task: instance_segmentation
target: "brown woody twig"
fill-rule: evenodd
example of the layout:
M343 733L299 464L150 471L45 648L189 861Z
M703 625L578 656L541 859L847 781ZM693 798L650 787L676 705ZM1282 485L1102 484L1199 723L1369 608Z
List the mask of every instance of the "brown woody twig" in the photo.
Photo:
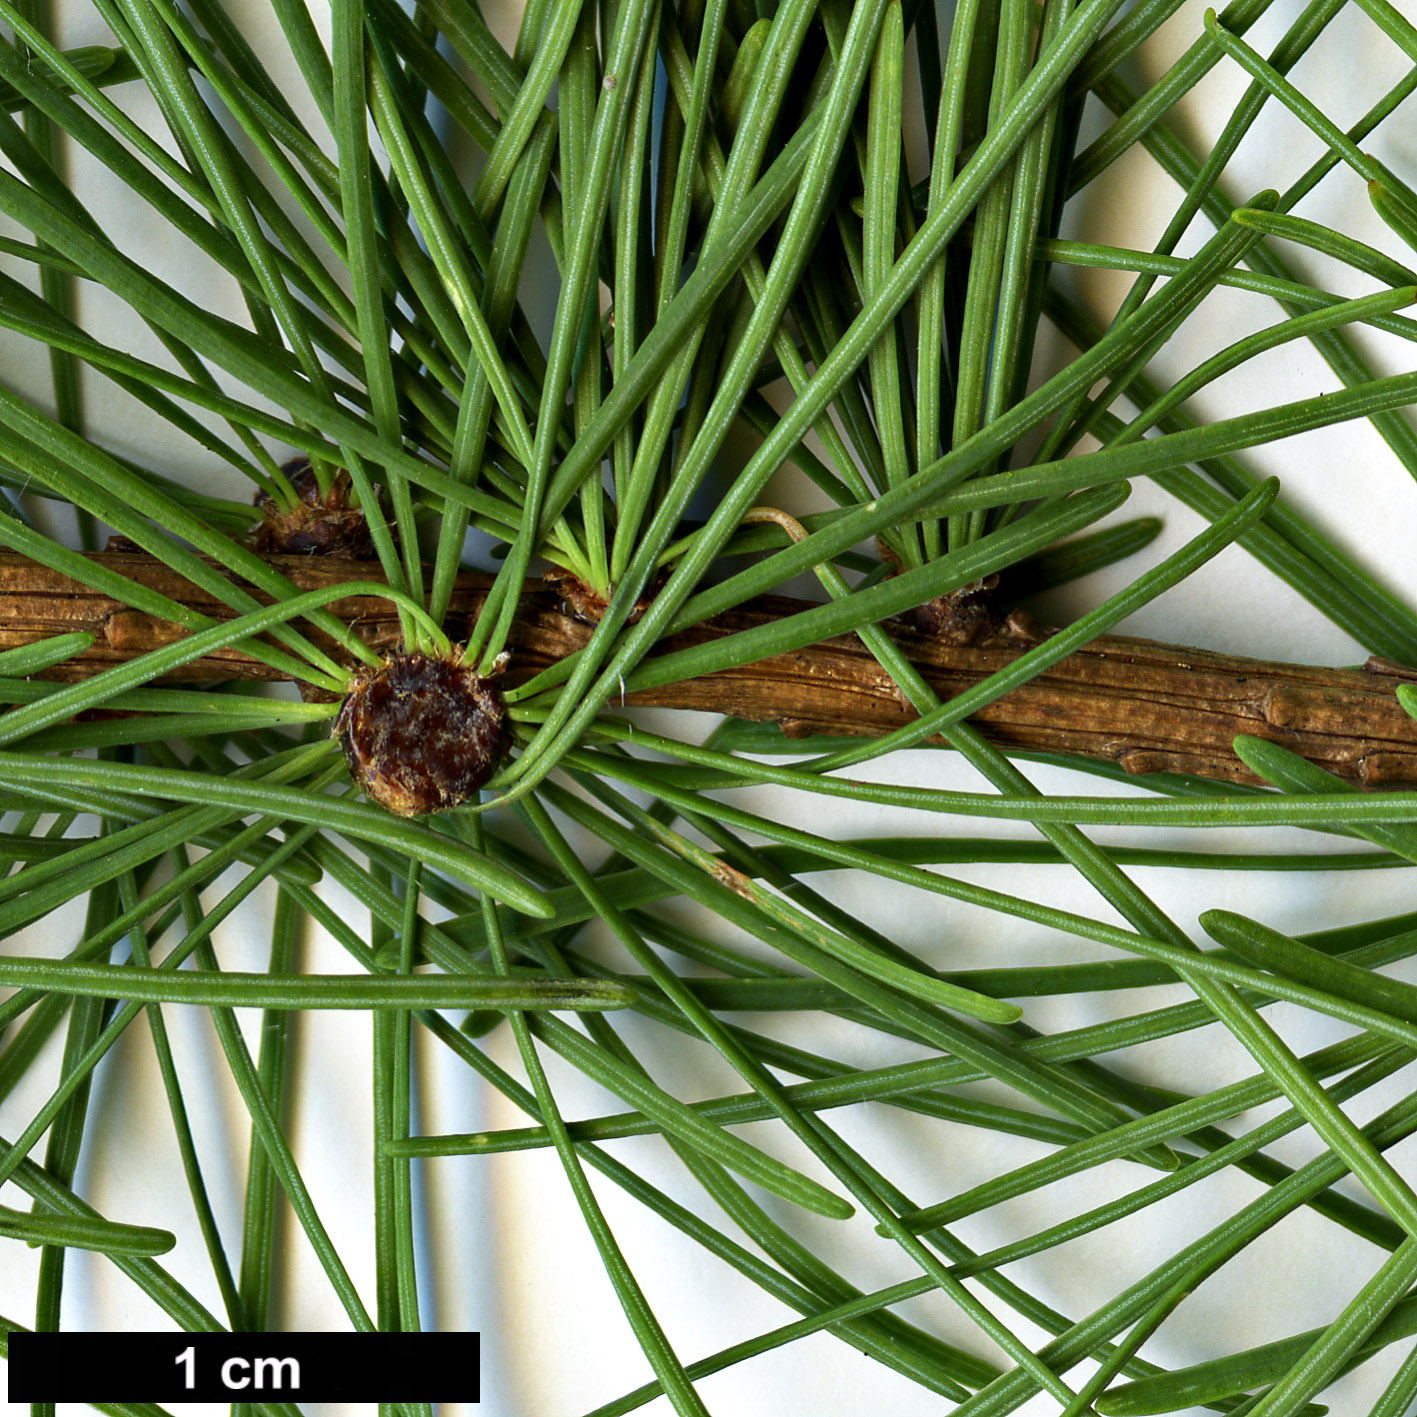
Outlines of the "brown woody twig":
M1335 669L1266 662L1124 637L1102 636L981 711L972 721L992 740L1006 747L1089 756L1116 762L1132 773L1177 772L1236 782L1256 781L1230 750L1240 732L1276 741L1364 788L1417 782L1417 725L1396 702L1395 687L1417 671L1374 659L1360 669ZM880 735L914 718L889 678L855 636L843 636L753 664L629 695L626 703L728 714L747 720L779 721L788 734ZM180 638L184 632L18 555L0 553L0 650L78 629L95 634L94 646L52 672L54 677L81 678ZM936 692L946 699L1009 663L1047 632L1016 614L993 634L971 645L947 644L895 622L892 632ZM539 584L524 595L511 644L510 683L517 683L583 646L592 631L565 610L557 593ZM126 552L93 553L91 558L216 620L234 612L147 555ZM803 602L767 596L663 642L668 650L729 634L805 609ZM370 645L382 651L400 643L398 617L385 599L352 596L330 606ZM302 591L379 575L370 563L306 557L272 557L272 562ZM179 675L188 680L272 679L273 671L233 649L188 664ZM446 627L456 642L479 610L491 578L468 572L458 582Z

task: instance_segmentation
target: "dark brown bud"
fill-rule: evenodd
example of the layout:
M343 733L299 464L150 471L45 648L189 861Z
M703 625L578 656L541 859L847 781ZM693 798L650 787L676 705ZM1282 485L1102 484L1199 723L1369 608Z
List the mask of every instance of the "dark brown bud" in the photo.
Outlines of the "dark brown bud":
M550 567L543 572L544 583L561 596L564 607L577 619L587 624L599 624L608 606L608 598L584 583L568 571L558 567ZM666 577L660 572L636 601L625 622L632 625L640 620L653 602Z
M348 473L341 471L323 496L308 458L300 457L283 464L281 472L297 495L296 506L286 511L264 492L258 492L253 503L265 515L251 534L252 545L259 554L309 554L363 560L376 558L364 511L350 502L351 488Z
M391 656L380 668L360 674L341 708L334 727L354 780L372 801L401 816L420 816L468 804L496 770L506 749L505 714L500 693L492 680L480 676L458 660L405 651Z
M987 635L994 626L991 597L998 584L998 575L989 576L935 598L902 616L913 629L951 644L968 645Z

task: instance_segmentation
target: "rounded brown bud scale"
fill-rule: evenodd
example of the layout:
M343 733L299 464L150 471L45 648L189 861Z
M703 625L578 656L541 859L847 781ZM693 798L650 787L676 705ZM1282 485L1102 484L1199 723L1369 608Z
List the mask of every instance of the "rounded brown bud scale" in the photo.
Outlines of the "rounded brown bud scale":
M294 508L282 509L266 492L258 492L253 503L263 514L262 521L253 529L250 539L255 550L261 555L302 554L369 560L377 557L364 509L351 505L351 486L348 472L339 471L327 493L322 494L309 459L301 456L282 465L280 472L297 496Z
M468 804L498 767L506 749L505 713L500 693L492 680L480 676L458 659L402 651L389 657L379 668L360 673L344 702L334 724L354 781L372 801L401 816L420 816Z

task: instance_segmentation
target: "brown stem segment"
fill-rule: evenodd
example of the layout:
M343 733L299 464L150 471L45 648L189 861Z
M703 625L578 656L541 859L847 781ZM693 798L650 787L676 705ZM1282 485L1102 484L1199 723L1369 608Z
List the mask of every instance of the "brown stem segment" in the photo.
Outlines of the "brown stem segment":
M1020 749L1085 755L1118 763L1131 773L1180 772L1233 782L1255 782L1230 748L1239 733L1274 740L1363 788L1417 783L1417 726L1394 698L1400 681L1417 682L1417 671L1376 659L1355 671L1266 662L1131 638L1102 636L975 715L973 721L993 742ZM722 713L756 721L779 721L788 734L880 735L913 719L889 678L855 636L843 636L746 666L629 695L628 704ZM93 647L51 673L56 678L83 678L182 637L183 631L15 554L0 553L0 650L79 629L95 635ZM893 622L892 633L937 693L947 699L1011 662L1048 632L1017 614L992 634L968 645L952 645ZM511 686L584 646L593 630L564 609L557 593L537 583L524 595L511 641ZM90 558L215 619L230 618L231 610L145 554L102 552ZM663 642L670 650L744 630L806 608L799 601L767 596ZM351 596L329 607L375 649L389 652L401 643L397 614L385 599ZM331 558L272 557L274 563L300 591L378 577L377 566ZM188 664L179 675L188 680L273 679L274 672L233 649ZM459 579L446 628L457 643L479 611L491 578L469 572Z

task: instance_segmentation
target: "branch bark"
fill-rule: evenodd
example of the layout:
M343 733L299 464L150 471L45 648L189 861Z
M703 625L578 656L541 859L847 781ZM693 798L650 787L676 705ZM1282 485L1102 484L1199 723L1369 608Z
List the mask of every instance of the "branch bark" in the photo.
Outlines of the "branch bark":
M1395 689L1402 680L1417 682L1417 670L1374 659L1356 671L1267 662L1126 637L1103 636L983 710L972 721L1003 747L1084 755L1118 763L1130 773L1180 772L1233 782L1255 782L1230 749L1236 733L1275 740L1364 789L1417 782L1417 725L1396 702ZM857 637L843 636L751 665L628 695L627 704L721 713L755 721L779 721L788 734L880 735L915 717ZM182 631L19 555L0 553L0 650L79 629L95 635L94 646L47 677L80 679L182 637ZM1049 632L1017 614L988 638L967 646L946 644L893 621L892 633L941 698L952 697L1013 660ZM512 641L511 683L519 682L583 646L592 630L567 613L556 593L539 583L524 595ZM144 553L94 552L91 558L216 620L234 612ZM767 596L664 642L667 650L734 633L806 608L799 601ZM376 650L393 649L399 642L398 620L387 600L351 595L329 607ZM302 591L379 575L371 563L309 557L271 557L274 564ZM190 681L274 678L272 670L230 649L187 665L179 676ZM470 572L459 579L446 629L458 641L481 608L491 578Z

